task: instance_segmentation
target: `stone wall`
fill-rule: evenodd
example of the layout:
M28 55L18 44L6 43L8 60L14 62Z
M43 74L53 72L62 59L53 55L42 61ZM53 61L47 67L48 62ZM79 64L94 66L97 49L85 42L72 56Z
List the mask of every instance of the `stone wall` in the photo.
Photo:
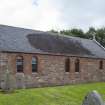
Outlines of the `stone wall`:
M2 55L1 59L5 59L4 58L8 59L9 70L10 70L12 74L16 79L16 83L18 88L23 88L47 86L63 85L67 84L84 83L91 82L104 81L105 79L105 60L103 60L104 64L103 62L104 66L103 69L99 69L99 63L100 59L81 58L77 58L80 60L80 72L75 72L75 61L76 57L70 57L69 56L70 62L70 72L65 72L65 59L69 57L67 57L63 56L43 55L37 54L33 54L15 53L1 53L0 55ZM24 72L22 73L17 73L16 68L16 56L17 56L19 55L23 56L24 60ZM32 69L31 62L33 56L36 56L38 59L38 72L36 73L32 73ZM3 72L6 66L7 65L1 65L0 68L0 81L4 79L2 78L1 80L1 78L4 73L5 72Z

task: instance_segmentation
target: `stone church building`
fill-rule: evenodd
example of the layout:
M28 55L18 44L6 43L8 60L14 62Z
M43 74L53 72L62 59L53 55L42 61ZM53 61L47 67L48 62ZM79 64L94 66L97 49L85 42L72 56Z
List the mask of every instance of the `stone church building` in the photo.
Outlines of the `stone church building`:
M28 29L13 27L12 26L0 25L0 85L4 80L3 76L7 70L10 72L15 79L16 81L17 88L28 87L26 88L33 87L49 86L62 85L70 84L83 83L92 82L105 81L105 50L95 39L93 40L85 39L74 37L56 34L49 32L45 32Z

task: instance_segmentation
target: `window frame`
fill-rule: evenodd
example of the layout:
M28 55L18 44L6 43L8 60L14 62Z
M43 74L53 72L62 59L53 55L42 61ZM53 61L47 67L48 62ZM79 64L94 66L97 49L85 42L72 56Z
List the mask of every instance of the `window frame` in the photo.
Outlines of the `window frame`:
M75 72L78 73L80 72L80 60L77 58L75 61Z
M99 63L99 69L103 69L103 60L100 60Z
M70 58L66 58L65 61L65 72L68 73L70 72Z
M37 73L38 71L38 58L35 56L33 56L31 62L32 70L31 68L32 72L33 73ZM34 64L35 68L33 70L33 66ZM35 61L33 61L34 58ZM33 64L33 62L34 62L34 63Z
M24 61L23 56L17 56L16 59L16 69L17 73L23 73L24 71ZM20 63L22 64L17 64ZM21 58L21 59L20 60L20 58ZM18 61L19 60L21 61ZM19 66L20 66L20 67L19 68ZM20 69L20 70L19 71L19 69Z

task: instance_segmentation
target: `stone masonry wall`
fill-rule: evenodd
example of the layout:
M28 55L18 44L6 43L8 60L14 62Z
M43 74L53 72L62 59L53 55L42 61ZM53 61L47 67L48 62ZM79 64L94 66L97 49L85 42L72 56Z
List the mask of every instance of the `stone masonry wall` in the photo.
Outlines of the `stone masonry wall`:
M70 62L70 72L65 72L65 59L68 58L68 57L62 56L43 55L37 54L33 54L15 53L1 53L0 55L2 56L0 59L4 59L4 58L8 60L8 65L9 69L13 75L16 80L17 87L20 88L40 87L45 86L66 85L64 84L66 84L85 83L90 82L104 81L105 79L105 60L102 61L104 62L103 65L104 65L103 69L99 69L99 63L100 59L81 58L77 58L80 60L80 72L75 72L75 59L78 57L70 57L69 56ZM16 68L16 57L22 55L24 59L24 72L22 73L17 73ZM32 73L32 69L31 62L33 56L36 56L38 59L38 72L36 73ZM4 79L2 78L1 78L4 73L4 69L6 68L6 65L0 65L0 82Z

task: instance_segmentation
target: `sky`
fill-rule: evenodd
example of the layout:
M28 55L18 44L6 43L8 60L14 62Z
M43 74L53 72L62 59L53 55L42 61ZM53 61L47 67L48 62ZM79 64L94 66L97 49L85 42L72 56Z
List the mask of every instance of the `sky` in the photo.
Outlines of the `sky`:
M13 26L26 28L39 30L46 31L53 29L58 30L68 29L75 28L80 28L84 30L88 30L89 27L93 27L97 28L105 26L105 0L0 0L0 24L3 24Z

